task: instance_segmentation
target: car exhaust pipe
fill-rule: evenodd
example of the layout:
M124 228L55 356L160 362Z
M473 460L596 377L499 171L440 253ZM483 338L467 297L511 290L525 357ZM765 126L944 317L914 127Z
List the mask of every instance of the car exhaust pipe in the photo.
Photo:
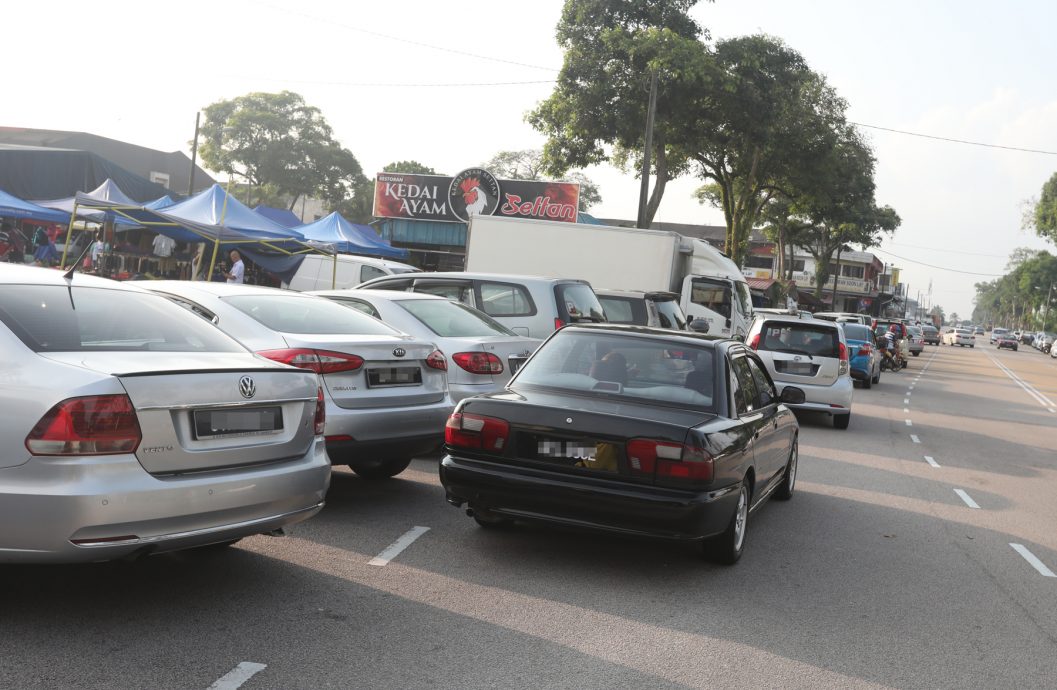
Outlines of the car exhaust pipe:
M465 512L467 517L474 517L475 513L474 509L472 507L468 507Z
M262 533L266 536L273 537L285 537L286 535L284 528L281 527L276 529Z

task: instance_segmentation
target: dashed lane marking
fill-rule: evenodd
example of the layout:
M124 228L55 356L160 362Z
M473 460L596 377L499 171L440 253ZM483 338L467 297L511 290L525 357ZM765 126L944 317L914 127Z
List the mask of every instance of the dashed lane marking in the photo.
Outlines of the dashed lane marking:
M265 664L250 662L241 662L231 671L220 678L211 685L208 690L235 690L241 686L252 677L267 667Z
M910 437L913 443L918 444L920 443L920 439L917 435L911 434Z
M380 554L369 561L367 565L376 566L385 566L403 551L411 545L414 541L427 532L431 528L420 526L415 526L396 540L396 541L380 553Z
M963 490L961 489L954 489L954 491L963 501L969 508L978 509L981 507Z
M1057 577L1057 575L1051 570L1029 550L1023 545L1016 543L1010 543L1010 546L1038 571L1043 577Z
M935 468L940 468L941 466L935 461L933 457L929 456L924 456L925 461L931 466Z

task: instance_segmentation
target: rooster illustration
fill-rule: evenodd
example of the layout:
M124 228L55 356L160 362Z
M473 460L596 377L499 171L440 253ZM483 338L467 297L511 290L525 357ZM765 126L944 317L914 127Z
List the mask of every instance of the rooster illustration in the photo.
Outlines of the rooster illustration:
M480 187L480 183L478 179L474 178L468 178L459 185L463 192L463 198L466 204L466 212L467 216L477 215L483 212L487 204L487 197Z

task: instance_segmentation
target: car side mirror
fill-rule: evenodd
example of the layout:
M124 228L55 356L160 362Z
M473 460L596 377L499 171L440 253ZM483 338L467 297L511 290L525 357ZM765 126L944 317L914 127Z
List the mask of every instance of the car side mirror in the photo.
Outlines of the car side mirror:
M702 318L695 318L687 324L690 330L699 333L703 333L707 334L710 330L710 326L708 321Z
M781 391L780 400L782 403L795 404L802 404L806 401L806 396L803 390L799 388L791 386L787 386Z

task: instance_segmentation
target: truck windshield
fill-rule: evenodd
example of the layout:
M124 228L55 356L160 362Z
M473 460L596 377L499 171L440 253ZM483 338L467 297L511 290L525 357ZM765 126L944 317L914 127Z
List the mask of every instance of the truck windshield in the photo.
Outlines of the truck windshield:
M728 283L707 278L693 278L691 300L695 304L718 314L725 318L731 318L731 291Z

